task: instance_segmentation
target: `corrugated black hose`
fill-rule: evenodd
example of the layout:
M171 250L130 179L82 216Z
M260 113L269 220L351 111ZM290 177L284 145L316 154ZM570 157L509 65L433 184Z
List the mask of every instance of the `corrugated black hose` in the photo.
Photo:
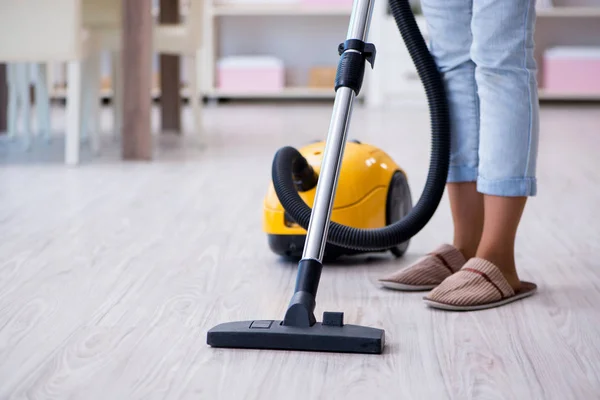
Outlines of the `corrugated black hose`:
M327 241L336 245L360 251L376 251L389 249L408 240L418 233L429 221L437 209L444 192L449 166L450 144L450 124L445 89L442 78L422 36L410 7L409 0L389 0L393 16L421 80L427 97L431 123L431 155L428 175L421 197L409 213L401 220L382 228L372 229L358 229L331 222L329 228ZM308 229L312 210L297 193L293 177L299 165L306 165L306 160L294 147L283 147L276 153L272 167L272 178L276 193L283 207L294 220L304 229Z

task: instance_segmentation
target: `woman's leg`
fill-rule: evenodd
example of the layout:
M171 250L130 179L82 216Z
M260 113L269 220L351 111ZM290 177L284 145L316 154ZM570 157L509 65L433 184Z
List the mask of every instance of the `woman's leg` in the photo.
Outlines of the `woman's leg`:
M485 221L482 239L476 254L476 257L489 261L499 268L511 287L516 290L520 288L520 281L516 269L514 255L515 239L517 230L526 202L526 197L509 197L489 195L485 195Z
M515 237L527 197L537 194L536 168L539 128L537 86L533 36L535 21L535 0L513 0L500 2L492 0L480 0L475 3L472 25L474 36L472 57L477 65L476 77L481 105L481 120L479 153L480 163L477 190L485 195L485 220L482 240L476 256L496 264L514 289L520 287L515 265L514 254Z
M484 222L484 202L483 195L477 191L476 182L461 182L459 183L448 183L447 187L451 207L454 229L453 245L462 253L467 260L475 256L481 240Z
M475 74L480 102L479 166L477 181L477 190L484 195L484 224L482 237L477 250L476 257L469 260L459 272L446 279L427 296L428 304L441 308L467 310L500 305L533 294L536 288L534 284L519 281L514 259L514 245L516 233L527 198L536 194L536 167L539 124L536 73L536 65L533 55L533 33L535 18L535 0L479 0L474 2L472 23L473 41L471 56L476 65Z
M430 40L430 50L443 77L447 91L452 132L450 166L447 188L451 207L454 229L453 245L468 259L475 255L481 237L483 226L483 195L477 191L476 182L478 176L480 111L475 74L475 64L471 59L472 35L471 31L473 0L453 0L449 1L425 0L422 3L423 12L427 21Z
M471 24L473 0L422 0L421 4L428 26L429 46L446 86L448 98L452 134L450 168L448 179L448 189L454 224L454 246L443 245L433 250L431 254L418 261L410 267L403 269L380 280L385 287L403 290L429 290L441 283L446 277L460 269L467 259L475 254L483 226L483 197L476 189L478 165L479 108L475 76L475 65L470 57L472 43Z

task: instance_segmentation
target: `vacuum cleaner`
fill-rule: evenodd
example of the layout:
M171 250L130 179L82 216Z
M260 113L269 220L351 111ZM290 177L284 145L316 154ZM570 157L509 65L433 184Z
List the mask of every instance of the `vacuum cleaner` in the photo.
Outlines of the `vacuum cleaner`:
M337 224L363 229L381 228L401 220L413 207L411 194L406 173L386 152L372 145L355 140L351 140L346 143L330 219ZM278 256L294 259L302 258L307 231L295 221L293 217L287 212L279 200L272 182L265 197L263 209L263 229L266 233L269 247ZM307 174L298 176L294 181L294 185L305 204L313 204L315 199L317 183L325 149L325 141L317 141L298 150L308 164ZM344 256L354 256L365 252L327 242L323 255L323 261L332 261ZM400 257L408 250L409 240L381 251L390 251L395 257Z
M380 228L397 222L410 212L413 206L411 193L406 172L383 150L374 146L354 139L346 143L330 220L339 224L362 229ZM263 229L267 236L269 248L277 255L290 259L301 259L306 239L306 229L299 225L283 207L271 182L264 200L263 211ZM294 180L295 187L305 204L314 204L317 183L325 147L325 141L316 141L298 149L309 166L309 173ZM364 252L326 242L323 261L333 261L341 257L358 255ZM408 240L388 249L395 257L401 257L410 245Z
M408 0L388 0L391 11L426 92L430 112L432 145L428 176L419 201L401 219L378 228L363 228L344 225L332 220L332 210L345 150L352 147L352 143L347 143L347 134L355 98L360 93L367 62L374 66L376 51L374 44L366 42L375 0L354 0L346 41L337 48L340 56L335 82L335 97L332 116L318 173L301 152L290 146L282 147L275 155L272 166L273 189L290 221L306 230L295 288L283 320L272 319L240 321L223 323L210 329L207 334L207 344L216 348L260 349L377 354L383 353L385 342L385 331L378 328L344 323L343 312L324 312L320 323L315 318L316 296L323 266L324 253L328 244L356 252L386 251L407 242L425 226L436 211L444 192L449 167L450 149L450 125L447 100L443 80L420 32ZM315 191L312 210L299 194L314 187Z

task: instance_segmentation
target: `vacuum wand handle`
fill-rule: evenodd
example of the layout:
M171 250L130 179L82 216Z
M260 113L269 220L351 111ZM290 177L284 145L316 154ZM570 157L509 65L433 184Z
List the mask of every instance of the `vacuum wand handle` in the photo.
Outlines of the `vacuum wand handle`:
M340 47L341 57L336 79L336 93L333 110L313 206L302 258L322 261L324 253L340 168L343 157L354 100L362 82L365 60L358 49L353 48L344 50ZM355 0L348 30L346 43L351 42L364 43L367 38L374 4L374 0ZM357 82L346 86L344 82ZM362 56L356 60L357 55Z

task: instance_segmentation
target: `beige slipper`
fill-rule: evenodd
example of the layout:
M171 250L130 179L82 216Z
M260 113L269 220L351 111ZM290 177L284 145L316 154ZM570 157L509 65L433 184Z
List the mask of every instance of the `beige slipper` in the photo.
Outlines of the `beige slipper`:
M462 253L453 246L448 244L443 244L432 252L425 256L409 267L400 270L386 277L378 280L382 286L390 289L406 291L416 291L431 290L441 283L448 277L459 270L467 262Z
M453 311L470 311L486 309L501 306L524 298L532 295L537 291L537 287L534 283L522 281L519 290L515 291L509 284L499 269L492 263L486 260L478 258L472 258L459 271L446 279L423 299L427 305L434 308Z

